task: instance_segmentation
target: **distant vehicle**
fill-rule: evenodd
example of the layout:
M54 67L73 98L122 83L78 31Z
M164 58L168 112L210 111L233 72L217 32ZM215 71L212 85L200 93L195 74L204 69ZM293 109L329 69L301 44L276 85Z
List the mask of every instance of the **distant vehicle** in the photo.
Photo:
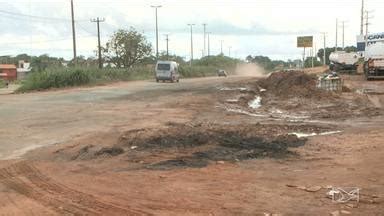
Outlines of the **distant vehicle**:
M331 61L330 69L334 71L347 70L352 70L356 71L358 64L359 59L359 55L355 52L335 51L337 52L332 52L329 57L330 63Z
M222 76L227 77L228 76L226 71L221 69L217 71L217 74L220 78Z
M384 43L380 42L374 44L372 44L368 46L365 52L364 63L364 72L367 79L368 80L375 78L384 78Z
M156 76L156 82L162 81L166 81L167 80L173 82L179 82L179 76L178 65L176 62L172 61L158 61L156 65L156 70L155 68Z

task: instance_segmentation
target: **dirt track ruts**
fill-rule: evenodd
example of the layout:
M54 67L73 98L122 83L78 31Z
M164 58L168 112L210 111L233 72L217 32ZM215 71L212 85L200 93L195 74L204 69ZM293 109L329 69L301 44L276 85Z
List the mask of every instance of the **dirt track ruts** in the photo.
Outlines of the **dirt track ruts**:
M16 192L36 201L60 214L83 215L106 215L104 214L113 215L153 215L144 211L125 207L121 207L113 204L104 202L93 196L67 187L44 175L30 163L23 162L19 162L6 168L0 169L0 182Z

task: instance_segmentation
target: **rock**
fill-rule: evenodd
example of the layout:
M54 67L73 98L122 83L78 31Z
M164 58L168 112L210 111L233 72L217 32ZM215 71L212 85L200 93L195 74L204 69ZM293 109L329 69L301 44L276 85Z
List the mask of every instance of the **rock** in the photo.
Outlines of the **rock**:
M304 186L297 186L298 189L304 190L308 189Z
M225 164L225 162L223 161L218 161L215 163L220 164Z
M287 187L292 187L297 188L299 186L291 184L286 184Z
M347 207L352 208L356 208L359 206L356 204L346 204Z
M339 211L342 213L340 214L349 214L347 215L351 214L351 212L344 210Z
M316 192L322 189L322 187L320 186L314 186L304 189L308 192Z
M338 211L331 212L330 215L331 216L340 216L340 211L336 210Z
M138 148L138 146L131 146L132 151L133 150Z

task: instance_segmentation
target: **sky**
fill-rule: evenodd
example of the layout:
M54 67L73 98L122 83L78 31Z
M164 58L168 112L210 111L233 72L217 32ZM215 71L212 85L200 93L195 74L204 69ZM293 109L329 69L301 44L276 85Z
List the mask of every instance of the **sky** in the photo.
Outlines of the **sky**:
M155 50L156 45L155 28L155 11L150 5L163 5L158 9L159 43L159 51L165 51L166 47L165 34L169 34L169 49L171 54L179 55L188 60L190 56L190 29L187 23L193 23L194 58L200 58L203 54L204 40L202 23L207 23L207 32L211 32L210 37L210 54L215 55L221 53L221 40L223 45L223 54L242 59L249 55L261 55L268 56L272 59L280 59L285 60L302 58L303 49L296 47L297 36L313 35L316 49L323 48L323 37L322 32L326 32L326 45L330 47L335 46L336 36L336 20L345 21L345 46L356 45L356 36L360 31L360 22L361 0L161 0L74 0L76 26L77 48L78 55L88 56L94 56L97 48L97 33L96 24L89 20L96 17L105 18L105 22L101 23L101 40L104 45L115 30L122 28L126 29L133 27L145 35ZM7 55L15 55L23 53L34 55L48 54L53 56L71 59L73 54L70 4L70 0L16 0L10 1L0 0L0 56ZM366 9L372 11L369 32L384 32L384 27L384 8L384 0L366 0ZM341 47L342 35L342 30L340 21L338 42ZM307 56L311 53L307 48Z

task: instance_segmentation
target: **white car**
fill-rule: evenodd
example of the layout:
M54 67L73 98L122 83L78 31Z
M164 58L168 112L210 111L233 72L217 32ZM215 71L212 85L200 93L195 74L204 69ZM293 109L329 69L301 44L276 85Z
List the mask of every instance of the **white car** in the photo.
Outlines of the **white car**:
M217 74L220 78L222 76L227 77L228 76L226 71L221 69L217 71Z

